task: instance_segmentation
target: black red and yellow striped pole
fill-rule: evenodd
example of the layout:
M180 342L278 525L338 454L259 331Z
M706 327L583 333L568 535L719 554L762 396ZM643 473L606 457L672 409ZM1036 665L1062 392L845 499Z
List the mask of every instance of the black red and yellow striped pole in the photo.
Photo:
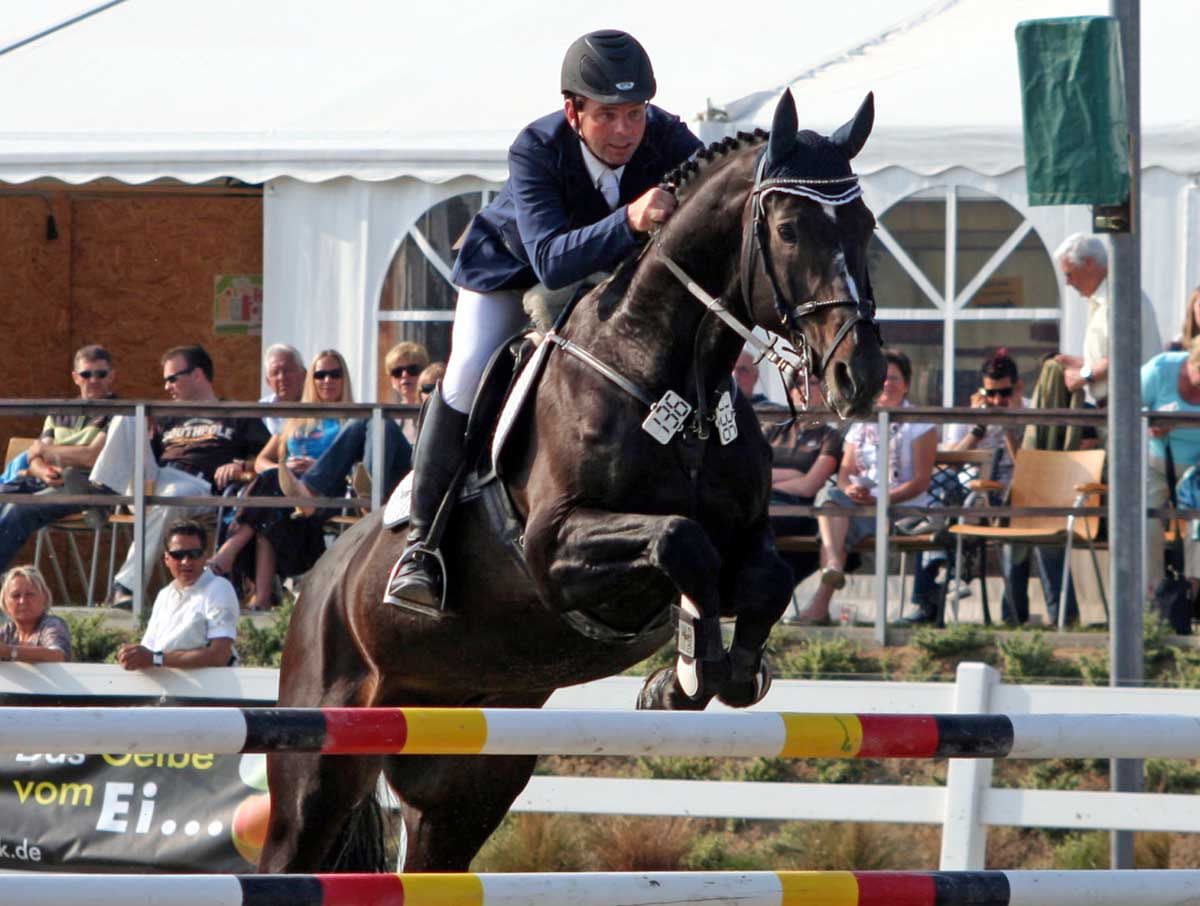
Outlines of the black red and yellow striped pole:
M0 875L0 902L44 906L253 906L485 906L660 906L691 902L734 904L741 906L1131 906L1172 906L1200 903L1200 870L1164 871L796 872L661 872L656 873L275 875L81 875L35 874Z
M242 708L15 708L0 708L0 752L155 753L234 753L304 751L334 754L435 754L704 755L714 757L911 758L940 757L993 758L1093 757L1098 758L1200 758L1200 720L1174 715L913 715L776 713L751 711L711 713L422 708L328 709Z

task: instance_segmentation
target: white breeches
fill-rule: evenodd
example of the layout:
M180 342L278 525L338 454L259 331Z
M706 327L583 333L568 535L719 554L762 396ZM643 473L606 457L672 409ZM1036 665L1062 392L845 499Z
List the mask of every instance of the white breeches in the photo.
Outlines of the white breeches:
M460 288L458 296L452 331L450 354L442 384L442 397L446 404L463 414L469 411L484 370L491 356L500 345L521 330L529 320L522 306L522 293L514 290L482 293Z

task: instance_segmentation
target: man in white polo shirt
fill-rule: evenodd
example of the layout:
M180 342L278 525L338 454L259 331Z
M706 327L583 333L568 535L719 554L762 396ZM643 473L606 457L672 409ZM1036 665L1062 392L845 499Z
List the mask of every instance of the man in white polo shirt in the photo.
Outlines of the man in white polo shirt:
M161 667L186 668L233 665L236 661L234 646L239 608L236 592L229 581L205 569L207 534L203 526L193 521L182 520L172 524L168 531L164 562L174 580L161 590L155 600L151 617L141 643L123 645L118 653L118 661L127 670Z

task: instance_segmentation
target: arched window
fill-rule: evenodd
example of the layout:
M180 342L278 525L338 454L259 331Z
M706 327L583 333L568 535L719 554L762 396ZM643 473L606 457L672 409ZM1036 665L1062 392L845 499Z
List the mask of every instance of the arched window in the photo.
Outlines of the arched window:
M418 341L429 350L431 361L447 361L457 290L449 280L457 252L457 244L472 218L494 193L477 191L458 195L440 202L425 212L409 230L397 248L382 286L378 308L379 400L389 399L390 386L383 371L383 358L391 347L402 341Z
M887 345L901 349L912 359L915 371L909 398L916 404L965 406L979 382L978 367L997 347L1005 346L1017 361L1029 393L1044 354L1058 351L1060 315L1058 289L1051 257L1029 221L1005 201L973 187L954 185L923 190L891 206L881 216L869 252L882 332ZM954 376L946 383L947 370Z

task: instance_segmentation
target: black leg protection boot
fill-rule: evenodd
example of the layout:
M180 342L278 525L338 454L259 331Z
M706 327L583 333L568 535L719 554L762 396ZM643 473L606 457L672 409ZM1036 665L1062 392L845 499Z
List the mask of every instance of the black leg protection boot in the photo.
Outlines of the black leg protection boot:
M442 599L442 573L435 548L427 546L426 539L439 508L464 457L464 438L468 417L443 402L440 384L429 399L423 417L414 457L410 526L406 548L391 573L384 597L385 603L403 607L407 603L429 608L441 608Z

